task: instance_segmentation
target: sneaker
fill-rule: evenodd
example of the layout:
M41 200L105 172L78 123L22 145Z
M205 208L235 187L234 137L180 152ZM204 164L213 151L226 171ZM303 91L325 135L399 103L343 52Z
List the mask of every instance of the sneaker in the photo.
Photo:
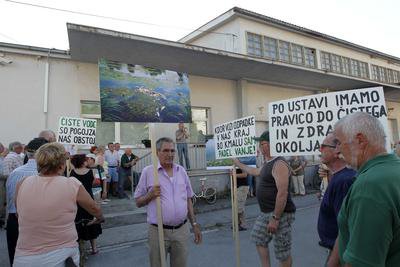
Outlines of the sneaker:
M111 200L107 198L102 201L106 202L110 202Z
M103 201L102 200L101 205L106 205L110 202L104 201Z

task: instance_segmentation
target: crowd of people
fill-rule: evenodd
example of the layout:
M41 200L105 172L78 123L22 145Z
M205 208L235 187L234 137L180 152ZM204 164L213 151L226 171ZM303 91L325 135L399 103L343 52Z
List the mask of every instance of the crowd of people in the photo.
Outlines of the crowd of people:
M131 170L139 159L128 147L122 153L119 144L108 143L108 150L101 146L91 148L90 153L70 155L61 144L56 143L54 133L50 131L43 131L25 146L18 142L12 142L9 146L9 151L0 143L0 170L2 185L5 189L7 218L7 240L10 262L13 266L63 266L68 258L79 265L79 241L90 241L92 254L98 253L96 239L102 232L101 224L104 220L99 203L95 202L92 189L95 184L102 188L100 204L107 204L110 196L125 198L124 183L129 180L135 186L134 199L138 207L147 207L149 257L150 267L161 266L160 245L158 238L157 200L160 196L161 213L165 250L173 267L187 266L189 250L190 226L194 232L194 244L202 243L202 234L193 209L192 198L194 194L186 169L182 166L184 155L180 156L181 165L174 163L176 148L184 154L187 135L185 128L180 123L175 141L164 136L155 142L158 164L155 171L153 165L143 168L140 177ZM386 152L386 135L378 119L366 113L358 112L349 115L338 121L320 145L321 161L319 173L323 181L317 231L320 238L319 245L329 251L324 266L385 266L392 267L400 265L400 160L397 154ZM257 139L264 163L253 167L243 164L237 159L233 159L237 172L239 231L247 230L245 211L245 202L250 189L247 177L255 177L257 184L255 193L260 210L249 236L256 247L262 267L270 266L269 242L273 241L275 256L282 267L296 265L291 255L292 245L292 226L295 220L296 208L289 188L294 188L294 195L305 195L304 178L305 159L296 155L288 159L270 156L270 133L266 130ZM158 185L154 180L158 172ZM185 161L186 167L190 168L189 162Z

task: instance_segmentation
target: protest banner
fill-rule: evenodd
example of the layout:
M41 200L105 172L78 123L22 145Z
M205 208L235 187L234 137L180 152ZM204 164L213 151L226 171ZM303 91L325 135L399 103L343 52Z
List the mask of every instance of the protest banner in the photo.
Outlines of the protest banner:
M255 129L255 116L250 116L236 120L219 125L214 128L215 154L216 159L223 159L237 157L242 157L255 156L256 154Z
M278 156L309 155L315 155L319 154L320 145L327 134L332 131L335 123L348 114L360 111L368 113L379 119L383 126L388 137L389 131L387 117L387 111L382 87L367 88L313 95L280 101L272 102L269 105L269 125L271 145L271 156Z
M59 117L59 127L57 133L57 142L63 144L86 145L95 145L96 129L97 121L92 119L87 119L67 117Z
M215 156L213 163L214 163L214 168L220 168L229 163L229 159L238 157L239 158L253 159L255 164L256 149L255 134L255 116L250 116L219 125L214 128L214 137L213 142L208 141L206 144L206 149L207 169L209 169L209 160L207 157L207 153L210 149L211 145L214 146ZM240 246L238 230L237 182L236 169L232 167L231 163L228 169L232 169L231 182L232 221L232 228L236 251L236 266L240 266Z
M206 141L206 170L211 170L232 169L233 162L232 159L228 158L224 159L216 159L215 150L215 141L214 139L210 139ZM243 164L253 167L257 166L256 165L256 157L254 156L250 156L248 157L241 157L240 160Z

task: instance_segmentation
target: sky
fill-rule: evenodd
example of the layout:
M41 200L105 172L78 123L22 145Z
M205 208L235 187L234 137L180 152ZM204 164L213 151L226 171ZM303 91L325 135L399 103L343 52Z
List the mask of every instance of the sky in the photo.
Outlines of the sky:
M291 1L287 0L272 1L264 0L204 0L200 1L186 0L155 0L151 1L119 0L106 1L100 0L15 0L0 0L0 42L4 42L49 48L69 49L67 30L66 26L67 22L91 26L169 40L176 41L204 24L235 6L246 9L300 26L326 34L400 58L400 0L332 0L328 1L314 0ZM128 20L132 22L115 20L58 11L21 4L26 3L79 12Z

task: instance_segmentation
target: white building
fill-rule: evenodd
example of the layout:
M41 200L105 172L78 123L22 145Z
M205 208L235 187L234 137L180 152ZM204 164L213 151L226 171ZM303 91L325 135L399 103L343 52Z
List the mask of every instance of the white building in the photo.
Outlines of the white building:
M194 122L191 126L193 142L196 142L196 130L201 129L210 134L214 125L248 115L256 114L258 134L268 127L268 102L330 91L379 86L383 86L389 114L389 126L392 132L390 138L392 142L399 140L400 100L400 58L389 55L330 36L239 8L233 8L176 42L74 24L67 24L70 46L70 51L65 51L4 43L0 43L0 57L12 60L0 64L0 142L7 144L12 141L19 140L26 143L43 129L57 129L59 116L84 117L100 119L98 59L103 57L112 60L188 73ZM119 142L124 145L135 144L148 137L145 124L98 122L98 143ZM173 136L177 125L161 125L157 135Z

